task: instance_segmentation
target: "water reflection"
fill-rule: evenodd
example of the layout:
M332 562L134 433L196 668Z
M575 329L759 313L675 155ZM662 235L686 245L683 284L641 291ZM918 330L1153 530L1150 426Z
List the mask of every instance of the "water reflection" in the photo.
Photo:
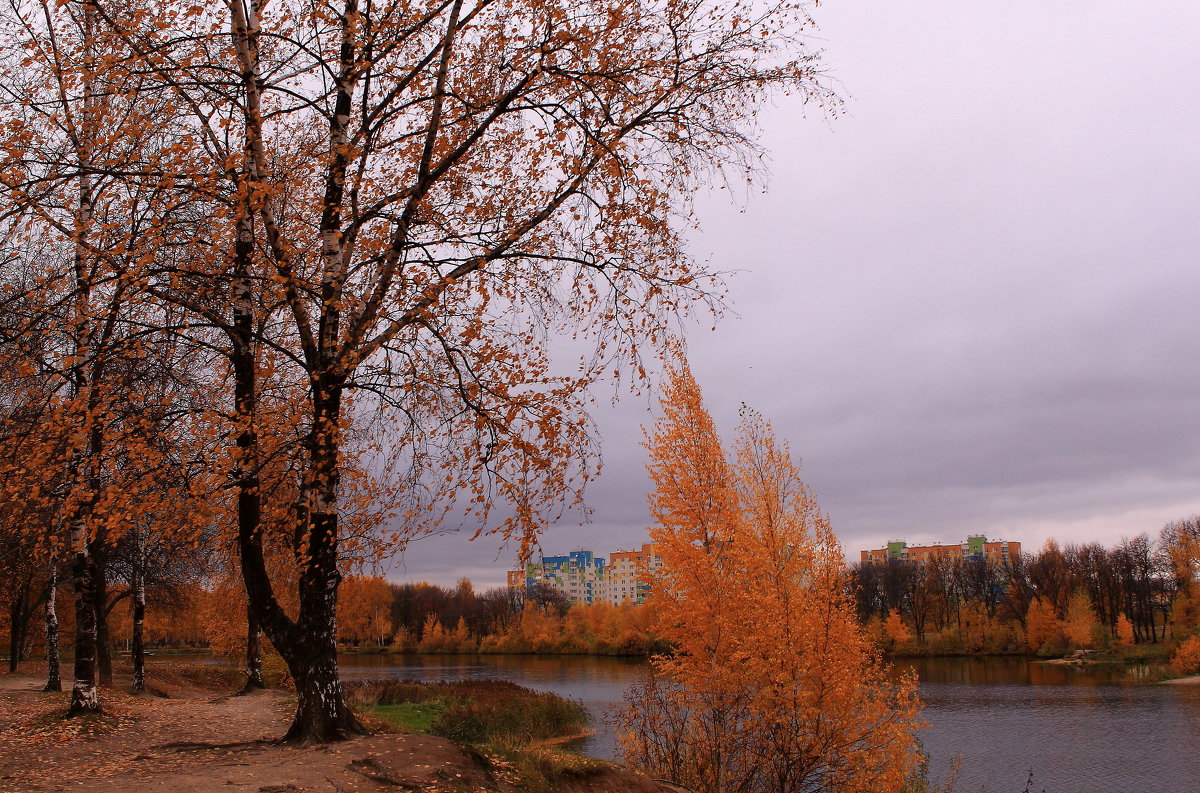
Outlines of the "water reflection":
M922 737L930 752L935 775L946 774L950 758L961 754L963 771L958 791L1022 791L1028 772L1034 773L1032 791L1055 793L1195 793L1200 790L1200 735L1195 728L1200 718L1200 689L1188 686L1145 685L1162 671L1153 667L1084 667L993 658L985 659L920 659L904 664L919 673L928 726Z
M1163 676L1165 665L1144 664L1127 666L1066 664L1007 657L990 657L986 658L930 658L898 659L895 663L896 669L913 669L923 683L1002 684L1088 686L1109 685L1140 685L1156 681Z

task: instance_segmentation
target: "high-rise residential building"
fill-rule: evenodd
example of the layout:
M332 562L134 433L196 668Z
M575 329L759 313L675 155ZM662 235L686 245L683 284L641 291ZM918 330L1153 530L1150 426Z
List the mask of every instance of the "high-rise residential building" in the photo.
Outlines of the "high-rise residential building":
M591 550L577 550L562 556L542 556L540 561L527 564L524 570L508 571L508 587L529 589L538 584L549 586L560 591L572 602L590 604L598 600L605 573L605 561L603 557L597 557Z
M542 556L539 561L527 564L523 570L508 571L507 580L509 588L531 588L539 584L551 587L561 592L572 602L588 604L606 602L615 605L626 603L643 604L651 591L651 574L662 566L662 559L654 544L648 543L636 550L623 550L612 553L608 561L589 550L576 550L564 556Z
M614 605L625 603L642 604L652 592L651 575L662 566L662 559L656 544L647 543L637 550L622 550L611 554L606 569L604 588L604 600Z
M863 564L902 560L920 562L924 562L936 558L985 560L998 562L1004 564L1019 557L1021 552L1020 542L998 541L989 542L985 535L971 535L962 543L942 545L938 544L923 546L908 546L906 542L901 540L890 541L884 548L860 551L860 560Z

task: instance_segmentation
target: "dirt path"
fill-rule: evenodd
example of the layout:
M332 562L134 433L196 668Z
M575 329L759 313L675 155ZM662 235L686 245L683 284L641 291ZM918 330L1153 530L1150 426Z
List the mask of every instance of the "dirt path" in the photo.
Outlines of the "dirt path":
M41 678L21 675L0 675L0 793L59 791L142 793L231 793L239 790L260 793L381 793L385 791L419 791L423 793L464 793L468 791L519 791L511 774L448 740L426 735L378 734L320 747L300 747L273 742L286 731L292 708L290 697L279 691L265 691L243 696L216 696L198 690L175 692L173 698L135 697L106 690L104 717L64 720L61 716L68 702L66 693L41 693ZM623 769L612 769L563 789L583 793L657 793L665 788Z

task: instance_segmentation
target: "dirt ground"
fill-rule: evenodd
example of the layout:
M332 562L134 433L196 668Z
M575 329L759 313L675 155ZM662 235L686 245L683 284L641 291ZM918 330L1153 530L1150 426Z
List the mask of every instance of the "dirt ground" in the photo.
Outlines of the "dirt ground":
M103 693L103 717L63 720L68 694L40 692L43 678L30 674L0 675L0 793L31 793L35 791L119 791L123 793L232 793L239 790L260 793L373 793L385 791L418 791L422 793L492 791L515 793L521 790L512 771L450 741L429 735L381 733L324 746L302 747L275 742L289 724L292 704L285 692L264 691L242 696L213 696L213 692L185 685L157 686L157 694L137 697L120 693L122 681ZM660 793L670 789L632 772L614 767L563 785L563 793Z

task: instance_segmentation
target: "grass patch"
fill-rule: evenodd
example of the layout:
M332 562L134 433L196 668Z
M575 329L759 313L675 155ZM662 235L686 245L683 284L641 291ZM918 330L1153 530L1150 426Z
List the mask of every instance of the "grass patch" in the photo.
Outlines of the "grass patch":
M1117 661L1128 664L1154 662L1168 662L1173 647L1164 641L1156 644L1147 643L1135 645L1127 648L1117 650L1114 655Z
M447 682L385 681L361 683L348 687L348 699L357 709L413 732L424 732L479 747L523 748L537 743L579 734L587 729L591 719L581 704L547 692L538 692L507 681L485 680Z
M423 702L403 702L391 704L378 704L370 707L369 714L404 731L414 733L430 733L433 724L445 709L446 703L434 700Z

